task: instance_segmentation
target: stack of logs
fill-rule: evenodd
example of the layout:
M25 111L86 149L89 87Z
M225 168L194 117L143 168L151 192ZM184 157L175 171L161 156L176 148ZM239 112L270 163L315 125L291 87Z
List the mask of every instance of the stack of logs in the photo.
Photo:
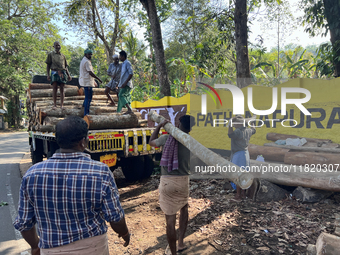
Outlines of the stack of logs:
M93 88L93 96L90 109L90 115L84 116L83 102L85 97L83 89L70 85L65 85L64 92L65 92L64 105L62 109L60 107L59 88L58 90L57 99L57 108L53 108L52 86L48 84L32 84L32 82L27 90L27 98L26 105L29 118L29 122L28 131L55 132L55 125L61 120L68 116L75 116L84 117L84 119L88 124L90 130L132 128L147 126L147 121L141 119L141 114L134 109L134 114L124 114L126 110L125 109L120 113L116 113L117 107L108 106L107 98L104 88ZM111 95L117 105L118 100L116 95Z
M320 166L327 165L327 167L340 163L339 157L340 149L339 144L334 143L333 144L331 140L325 139L305 138L308 142L302 146L277 145L274 142L270 143L265 143L264 146L261 146L250 144L248 148L251 159L256 159L257 155L262 155L266 161L281 162L285 164L294 165L311 165ZM301 138L297 136L274 133L268 133L266 138L271 141L284 140L288 138Z

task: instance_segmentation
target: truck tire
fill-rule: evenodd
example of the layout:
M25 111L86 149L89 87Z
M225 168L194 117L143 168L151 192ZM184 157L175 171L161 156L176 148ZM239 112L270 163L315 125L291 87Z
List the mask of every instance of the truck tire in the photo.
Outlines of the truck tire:
M30 148L31 156L32 165L33 164L35 164L43 161L43 154L41 152L37 151L33 151L32 145Z
M43 161L44 150L43 147L43 140L39 139L36 139L35 142L36 146L36 150L34 152L33 147L33 145L30 146L30 148L32 164L35 164Z
M124 175L127 181L132 182L137 181L143 179L144 169L144 157L142 156L134 156L136 157L121 158L121 162L120 165L122 169Z
M144 158L144 167L143 178L149 178L152 174L154 170L154 164L153 155L145 155Z

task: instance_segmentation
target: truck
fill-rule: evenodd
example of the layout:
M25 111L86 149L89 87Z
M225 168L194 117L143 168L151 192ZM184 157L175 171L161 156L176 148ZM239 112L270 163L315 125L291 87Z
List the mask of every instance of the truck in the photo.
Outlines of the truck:
M92 159L102 162L108 165L112 171L120 166L127 181L135 181L150 177L154 168L154 161L159 159L162 148L153 148L148 143L154 128L142 127L134 128L112 129L96 130L89 130L88 136L89 140L88 146L85 152L91 155ZM55 132L51 131L44 131L34 130L31 124L28 129L31 158L33 164L43 161L43 159L51 157L59 148L56 141ZM32 116L36 116L40 114L34 111L38 108L33 106L29 96L28 96L26 104L30 118L30 123L32 123ZM49 84L45 76L35 76L30 86L37 84ZM71 85L77 86L77 80L73 79ZM159 133L166 133L164 130Z

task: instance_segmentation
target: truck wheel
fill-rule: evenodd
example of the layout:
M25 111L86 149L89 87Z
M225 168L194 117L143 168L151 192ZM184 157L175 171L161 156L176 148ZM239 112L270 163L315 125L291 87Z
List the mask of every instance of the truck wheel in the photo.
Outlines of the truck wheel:
M149 178L153 172L154 170L154 163L153 156L151 155L145 155L144 158L144 167L143 178Z
M30 149L31 153L31 156L32 164L35 164L43 161L43 154L38 151L33 151L33 150L32 146Z
M144 167L144 157L142 156L135 156L137 157L122 158L120 164L124 175L127 181L133 182L136 181L143 179Z

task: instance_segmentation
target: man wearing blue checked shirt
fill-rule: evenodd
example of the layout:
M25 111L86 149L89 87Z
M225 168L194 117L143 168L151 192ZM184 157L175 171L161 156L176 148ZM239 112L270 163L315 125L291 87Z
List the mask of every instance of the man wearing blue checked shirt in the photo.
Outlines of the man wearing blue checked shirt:
M88 130L86 122L79 117L71 116L56 125L56 136L57 142L60 147L60 153L56 153L49 159L32 166L23 177L20 192L18 215L14 223L14 227L21 232L24 239L29 243L33 255L42 254L56 254L109 255L108 242L106 233L108 228L106 222L109 222L113 230L125 240L124 247L130 243L130 235L125 221L124 212L120 204L118 192L113 175L108 166L100 162L92 160L88 154L83 153L88 143ZM37 236L36 225L39 231L40 237Z

